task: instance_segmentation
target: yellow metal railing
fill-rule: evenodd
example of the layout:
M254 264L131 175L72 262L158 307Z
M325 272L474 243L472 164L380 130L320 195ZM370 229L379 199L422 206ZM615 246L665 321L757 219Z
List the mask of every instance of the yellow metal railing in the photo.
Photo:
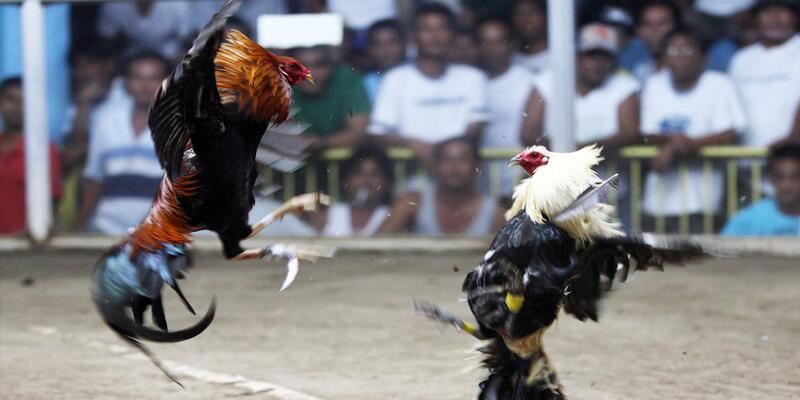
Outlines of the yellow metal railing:
M706 194L719 189L714 187L714 175L716 171L724 172L724 214L729 217L735 213L740 205L738 181L740 171L749 169L750 178L749 199L756 202L761 198L762 175L762 159L766 157L767 149L732 146L710 146L700 150L696 159L679 161L677 168L679 175L679 188L658 187L661 192L676 190L683 194L682 199L685 205L687 192L701 188L690 187L688 177L690 165L699 166L702 172ZM351 149L339 148L324 151L317 162L311 163L299 171L277 178L277 172L263 171L264 180L268 183L279 182L283 186L282 195L286 199L297 193L299 183L304 191L322 190L335 197L340 196L340 163L352 154ZM648 161L658 154L657 146L628 146L613 154L606 153L607 160L605 167L607 173L624 172L629 193L630 229L635 232L640 232L643 225L642 202L644 198L645 173ZM488 148L481 150L481 156L488 164L489 185L491 194L498 197L502 191L500 177L507 160L518 153L519 149ZM414 153L408 148L394 148L389 150L388 155L393 160L395 184L401 185L408 180L410 171L414 168ZM713 204L713 196L706 196L702 224L704 233L713 233L715 214L717 204ZM685 234L690 232L689 215L683 214L678 217L678 232L668 232ZM654 226L656 232L667 233L664 214L656 212ZM758 160L746 164L742 160ZM613 196L612 201L616 204L619 199ZM324 181L323 189L320 181Z

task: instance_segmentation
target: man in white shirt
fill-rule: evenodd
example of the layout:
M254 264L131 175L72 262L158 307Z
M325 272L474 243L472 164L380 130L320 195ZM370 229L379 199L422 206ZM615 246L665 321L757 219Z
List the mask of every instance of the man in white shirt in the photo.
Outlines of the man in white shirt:
M513 59L514 63L524 67L534 74L541 72L549 64L549 57L547 33L547 2L543 0L515 0L512 9L512 24L519 47Z
M448 50L454 36L455 18L449 8L440 4L432 3L419 8L415 16L414 39L416 43L418 56L415 62L396 67L388 72L381 83L371 117L369 131L377 135L382 144L392 146L407 146L413 149L417 157L427 165L431 165L433 144L464 134L472 140L479 140L487 117L486 102L486 79L480 70L473 67L451 64L448 59Z
M151 100L168 70L168 64L157 52L136 54L128 62L125 85L128 96L119 97L98 107L90 123L88 155L84 171L83 196L80 217L81 224L90 230L115 235L124 234L128 228L133 227L147 214L163 174L155 152L155 148L148 125L148 113Z
M797 33L799 6L797 1L781 0L762 0L757 3L754 10L760 41L741 50L734 56L729 72L742 98L750 124L743 138L743 143L749 146L766 147L788 139L800 140L800 37Z
M168 1L141 0L134 2L107 3L102 5L97 27L100 36L109 40L121 35L126 41L127 47L123 55L128 56L146 50L158 51L163 56L167 58L174 58L180 56L184 50L184 40L191 33L193 26L189 19L191 14L188 4L182 1Z
M527 118L526 110L534 85L534 75L525 68L510 61L514 50L511 29L502 18L490 18L476 22L475 35L479 44L478 51L480 65L489 78L487 89L487 101L489 113L489 119L481 141L481 148L494 148L515 149L523 147L522 139L524 123ZM506 168L505 162L496 160L483 162L481 184L484 190L490 190L494 194L509 198L519 177L518 170ZM492 171L499 171L499 182L489 182L496 173Z
M703 213L717 213L722 191L722 176L716 172L707 177L701 166L695 162L697 152L702 146L731 144L746 127L745 114L733 84L727 76L715 71L704 71L706 60L707 44L694 33L686 30L677 30L666 37L662 60L667 69L649 78L642 93L642 118L641 129L649 143L659 145L659 153L650 165L652 170L647 177L643 208L649 218L645 220L644 230L652 230L658 220L651 217L663 215L665 223L662 227L670 233L679 229L679 215L689 215L689 232L698 233L703 232ZM684 161L687 169L683 170L678 166Z

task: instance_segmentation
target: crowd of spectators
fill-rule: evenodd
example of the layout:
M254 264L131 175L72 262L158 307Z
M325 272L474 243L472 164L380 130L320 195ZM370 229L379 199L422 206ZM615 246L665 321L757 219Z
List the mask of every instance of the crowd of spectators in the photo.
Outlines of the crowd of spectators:
M302 123L315 151L338 147L354 148L353 156L341 166L342 197L326 211L291 222L301 228L271 232L342 236L397 232L485 235L497 228L519 171L501 169L498 199L489 195L488 161L479 159L479 149L547 144L551 132L546 109L559 85L553 78L548 47L547 0L370 0L246 0L230 25L254 36L258 14L341 13L346 24L344 44L286 50L310 69L317 84L303 83L295 88L295 121ZM724 233L763 233L738 229L763 213L769 213L785 227L769 233L800 234L800 184L796 143L800 142L800 0L577 0L575 139L581 145L599 142L612 160L616 149L641 142L658 146L658 154L647 164L642 205L645 231L652 229L658 215L674 231L680 216L688 214L691 232L703 231L704 213L711 207L716 228L722 227L721 197L725 190L720 172L714 170L710 186L696 156L703 145L739 144L772 149L767 172L775 198L757 203L729 222ZM161 175L147 124L147 110L154 91L223 0L137 1L71 5L69 23L56 27L71 39L68 55L47 68L67 75L69 99L66 108L49 111L62 116L59 125L51 126L53 194L57 198L59 230L122 234L146 214ZM9 61L0 59L0 197L0 233L24 232L24 178L19 69L5 68ZM408 182L396 182L385 149L398 146L410 148L420 164ZM628 176L623 173L619 197L623 221L629 221ZM687 174L679 173L678 162L689 161ZM0 6L0 20L15 6ZM278 206L263 198L265 208Z

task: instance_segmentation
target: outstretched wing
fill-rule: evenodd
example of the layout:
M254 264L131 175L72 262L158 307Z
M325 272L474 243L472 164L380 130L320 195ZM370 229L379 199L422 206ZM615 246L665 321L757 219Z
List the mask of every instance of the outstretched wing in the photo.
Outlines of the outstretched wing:
M149 117L149 124L159 160L171 180L180 175L184 152L192 136L221 134L224 129L222 118L223 109L216 86L214 60L215 55L222 41L226 22L239 8L241 0L227 0L220 10L194 40L192 47L169 77L164 80L151 106Z
M685 262L709 256L700 246L685 240L662 237L639 238L635 237L619 237L617 238L598 239L595 244L579 253L579 263L568 285L564 305L564 310L582 321L588 318L594 321L598 320L598 302L611 288L615 277L624 282L631 271L652 268L663 270L664 263L673 263L682 266Z

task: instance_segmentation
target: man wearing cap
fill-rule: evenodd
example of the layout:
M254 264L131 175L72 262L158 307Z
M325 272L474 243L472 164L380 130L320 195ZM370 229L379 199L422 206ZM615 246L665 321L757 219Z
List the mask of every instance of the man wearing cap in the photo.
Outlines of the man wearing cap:
M639 135L639 110L638 95L640 88L639 82L631 74L617 71L617 59L620 47L618 31L610 25L595 23L587 25L580 30L576 68L575 126L575 139L579 147L593 143L605 146L607 157L613 157L617 148L637 142ZM551 71L547 70L536 79L534 93L532 94L523 139L528 144L534 144L540 135L551 133L545 118L545 108L552 99L557 86ZM625 226L628 226L630 207L626 206L627 196L626 188L622 185L618 192L620 218Z
M637 141L639 119L638 94L640 87L636 79L625 73L617 73L617 57L619 49L619 38L616 30L609 25L594 23L586 26L580 30L576 68L576 140L580 146L591 143L598 143L608 149L614 149ZM544 108L552 98L555 87L551 71L546 70L537 78L532 104L539 105L529 110L529 122L539 129L527 129L523 138L528 145L534 143L540 134L549 130L544 117Z
M750 124L742 140L745 145L761 147L771 146L787 139L800 140L800 36L797 32L800 13L800 0L759 0L753 9L760 38L759 42L742 49L734 57L729 72L741 95Z

